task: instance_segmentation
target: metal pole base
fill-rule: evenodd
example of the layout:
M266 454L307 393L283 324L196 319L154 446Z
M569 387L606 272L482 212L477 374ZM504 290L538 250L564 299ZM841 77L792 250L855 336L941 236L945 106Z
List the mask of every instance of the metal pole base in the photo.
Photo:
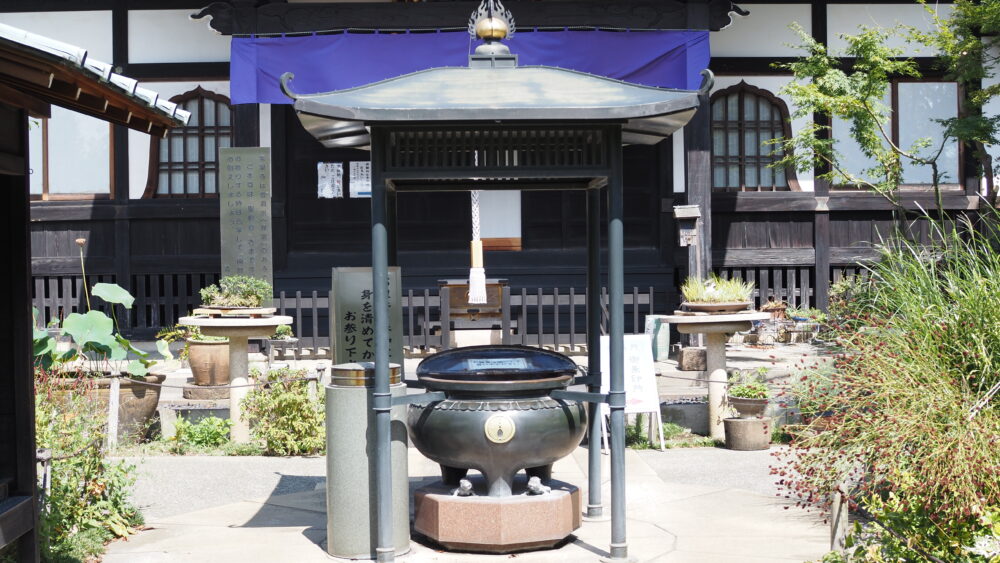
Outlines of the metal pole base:
M611 556L599 558L602 563L636 563L638 560L634 557L627 556L627 544L611 544Z
M390 563L394 562L395 558L395 548L384 548L380 547L376 549L376 561L379 563Z
M610 520L610 515L605 513L603 505L588 505L582 515L582 520L589 522L601 522Z

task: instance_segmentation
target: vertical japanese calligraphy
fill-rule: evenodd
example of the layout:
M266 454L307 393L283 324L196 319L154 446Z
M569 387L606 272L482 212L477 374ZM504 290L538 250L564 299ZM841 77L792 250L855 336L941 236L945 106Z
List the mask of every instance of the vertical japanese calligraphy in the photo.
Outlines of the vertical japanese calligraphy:
M330 331L335 363L363 362L374 361L375 339L374 294L372 284L372 270L368 268L333 268L330 313ZM403 356L402 311L400 273L399 267L389 267L389 339L390 361L402 365Z
M271 207L271 173L270 148L266 147L219 148L220 172L220 214L222 275L244 275L264 279L273 285Z

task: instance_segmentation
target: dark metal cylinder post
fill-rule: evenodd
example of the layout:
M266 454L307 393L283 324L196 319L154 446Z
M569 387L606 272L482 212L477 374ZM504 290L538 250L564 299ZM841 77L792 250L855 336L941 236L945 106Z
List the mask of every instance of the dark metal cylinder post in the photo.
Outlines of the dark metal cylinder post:
M624 433L625 402L623 365L624 307L623 207L622 160L620 137L620 129L612 142L612 158L611 175L608 180L609 213L608 218L608 270L610 333L609 359L610 377L609 403L611 422L611 510L612 528L610 550L610 560L627 560L628 556L625 528Z
M389 344L388 259L389 249L387 233L387 187L382 175L382 162L379 151L383 145L376 141L377 133L372 130L372 176L371 181L373 306L375 338L375 383L373 397L373 408L375 412L376 439L375 458L375 492L377 507L377 533L378 539L377 562L394 562L395 552L392 534L392 491L390 450L391 412L391 396L389 386Z
M592 189L587 192L587 248L588 258L587 281L587 322L588 376L592 379L588 389L591 393L600 393L601 387L600 333L601 311L600 302L601 288L600 249L601 229L600 221L601 189ZM585 516L589 518L600 518L603 514L601 483L601 439L603 420L600 403L592 402L588 405L589 424L588 445L588 503Z

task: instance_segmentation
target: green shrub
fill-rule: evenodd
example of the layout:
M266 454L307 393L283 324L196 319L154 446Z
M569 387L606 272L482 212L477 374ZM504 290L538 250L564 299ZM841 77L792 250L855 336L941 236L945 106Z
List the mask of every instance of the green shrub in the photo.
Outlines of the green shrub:
M218 286L214 284L200 290L200 294L203 304L211 306L230 307L260 307L269 305L273 296L273 288L267 281L249 276L226 276L221 279Z
M281 380L304 378L306 370L293 371L285 368L270 371L263 377L255 370L252 374L254 380L263 381L268 384L253 389L242 402L245 417L250 426L251 437L263 444L263 454L281 456L314 454L322 452L325 447L325 410L322 393L310 397L308 381L297 381L285 382Z
M768 398L770 392L768 387L764 380L767 369L762 367L755 370L736 370L730 375L726 394L732 397L754 399L763 399Z
M180 417L175 421L175 441L192 446L212 448L222 446L230 441L230 430L232 426L232 421L228 419L223 419L211 415L194 424Z
M854 284L844 304L843 319L832 328L846 353L837 357L832 369L812 372L793 390L806 414L825 418L821 429L796 439L783 463L775 468L790 493L807 505L825 507L829 492L846 482L853 511L872 523L858 526L850 538L853 561L990 561L989 557L976 553L973 547L997 535L1000 506L1000 412L989 397L1000 381L1000 270L1000 217L988 210L978 225L968 221L941 223L928 218L934 243L918 246L899 233L880 248L881 260L869 267L869 281Z
M87 378L80 378L72 389L58 388L47 373L37 372L35 410L37 447L52 451L50 490L41 506L39 526L42 561L54 562L89 560L103 552L105 543L112 539L129 535L142 521L141 515L130 499L130 489L134 482L134 466L121 461L111 462L105 459L102 445L105 438L106 412L93 398L93 385Z

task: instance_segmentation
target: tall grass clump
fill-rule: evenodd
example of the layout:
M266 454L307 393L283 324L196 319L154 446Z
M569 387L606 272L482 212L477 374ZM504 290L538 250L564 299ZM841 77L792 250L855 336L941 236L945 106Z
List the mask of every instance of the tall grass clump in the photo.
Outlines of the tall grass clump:
M980 220L939 221L925 217L931 228L931 242L919 245L900 233L880 245L881 260L867 267L867 279L854 285L851 298L843 304L845 319L832 329L846 352L835 359L832 369L805 374L796 392L815 419L812 432L797 439L774 467L788 493L806 506L825 506L832 491L843 484L851 506L861 517L849 541L853 561L996 561L1000 554L1000 414L994 403L1000 382L1000 228L997 213L988 210Z

